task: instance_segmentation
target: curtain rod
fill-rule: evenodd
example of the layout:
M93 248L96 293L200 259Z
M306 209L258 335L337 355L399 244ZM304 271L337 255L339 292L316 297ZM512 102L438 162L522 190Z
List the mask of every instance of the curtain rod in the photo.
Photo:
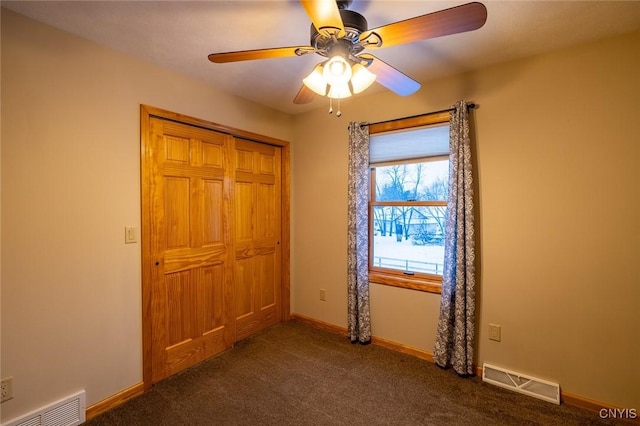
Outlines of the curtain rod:
M415 118L441 113L454 111L457 108L453 107L451 108L445 109L437 111L410 116L383 121L380 122L368 123L365 125L374 125L387 123L402 120ZM470 109L476 108L477 105L474 103L467 104L467 108Z

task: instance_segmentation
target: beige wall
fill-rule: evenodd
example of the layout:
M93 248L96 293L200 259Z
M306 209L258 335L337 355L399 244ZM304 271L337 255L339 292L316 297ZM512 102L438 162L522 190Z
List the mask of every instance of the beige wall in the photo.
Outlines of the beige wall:
M640 119L640 81L638 77L640 33L625 36L525 60L493 66L479 71L426 83L419 93L406 99L387 93L356 97L343 103L343 118L329 117L324 109L296 117L293 178L294 208L293 312L346 327L346 214L347 122L354 120L373 122L442 109L461 99L476 101L480 107L474 111L479 215L478 231L479 289L478 363L487 362L560 383L565 392L626 408L640 407L640 309L640 276L637 264L640 259ZM373 284L371 290L372 327L373 335L432 352L440 296ZM502 343L487 340L488 322L502 325ZM319 288L326 288L327 302L319 301Z
M285 140L292 140L292 117L225 94L171 72L122 55L32 21L3 9L2 18L2 377L14 376L14 399L1 404L3 422L64 397L80 389L86 389L87 404L94 403L141 382L141 244L124 245L124 225L140 227L140 158L139 105L145 104Z

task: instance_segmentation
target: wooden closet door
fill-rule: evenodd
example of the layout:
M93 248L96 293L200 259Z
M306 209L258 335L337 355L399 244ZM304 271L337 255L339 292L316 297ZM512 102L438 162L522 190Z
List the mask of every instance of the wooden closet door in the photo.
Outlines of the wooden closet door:
M156 382L231 347L234 341L232 276L233 272L233 256L231 230L231 163L233 139L228 135L166 120L151 118L151 182L150 186L151 218L151 259L152 265L151 300L152 382Z
M236 138L234 158L234 234L235 256L234 291L235 307L236 341L246 337L281 320L281 153L281 148Z

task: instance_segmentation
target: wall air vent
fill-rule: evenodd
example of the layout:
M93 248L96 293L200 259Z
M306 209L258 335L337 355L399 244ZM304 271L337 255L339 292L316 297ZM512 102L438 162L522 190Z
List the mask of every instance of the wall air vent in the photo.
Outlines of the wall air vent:
M492 384L550 402L560 405L560 389L559 384L536 378L484 363L483 370L482 380Z
M63 399L32 412L20 418L2 424L2 426L76 426L85 422L86 418L86 413L85 390L82 391Z

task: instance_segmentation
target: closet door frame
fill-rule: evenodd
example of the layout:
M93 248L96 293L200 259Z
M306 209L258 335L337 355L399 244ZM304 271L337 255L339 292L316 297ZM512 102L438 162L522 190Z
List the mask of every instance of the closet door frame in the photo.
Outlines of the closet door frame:
M288 141L282 140L237 129L223 125L141 104L140 109L141 185L141 222L142 286L141 290L142 308L142 339L143 383L145 392L152 387L152 348L151 295L152 289L151 280L154 264L151 254L151 205L149 183L151 178L150 135L150 122L153 117L211 130L256 142L280 147L282 155L281 174L281 246L282 250L281 263L281 319L284 323L290 319L290 145Z

